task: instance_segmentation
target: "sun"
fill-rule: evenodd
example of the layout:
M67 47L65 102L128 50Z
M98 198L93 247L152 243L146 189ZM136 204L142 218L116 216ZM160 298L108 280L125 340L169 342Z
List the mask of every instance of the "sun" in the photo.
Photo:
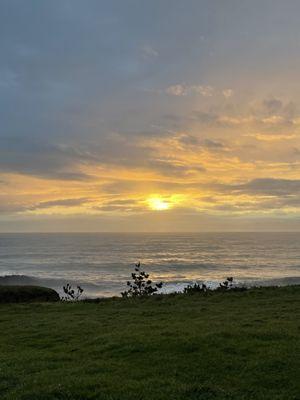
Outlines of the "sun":
M151 197L153 198L149 198L147 202L148 202L149 207L153 210L159 211L168 210L171 206L171 204L167 201L161 198L157 197Z

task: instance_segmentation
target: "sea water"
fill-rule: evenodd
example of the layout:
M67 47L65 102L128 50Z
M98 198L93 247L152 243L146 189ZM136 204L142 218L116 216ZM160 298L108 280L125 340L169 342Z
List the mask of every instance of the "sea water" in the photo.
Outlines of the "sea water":
M0 234L0 284L37 284L51 287L61 292L62 286L68 282L74 285L82 285L85 296L114 296L126 289L126 283L130 276L135 262L140 261L145 271L149 273L154 282L163 281L164 285L162 290L166 292L182 290L186 285L195 282L205 282L213 287L228 276L232 276L237 283L248 285L279 285L300 283L300 233L294 233L128 233L65 233L42 234Z

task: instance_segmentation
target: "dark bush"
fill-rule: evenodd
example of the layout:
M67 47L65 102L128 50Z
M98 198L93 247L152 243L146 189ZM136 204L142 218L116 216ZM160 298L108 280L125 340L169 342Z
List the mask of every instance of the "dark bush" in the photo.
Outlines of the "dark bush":
M215 290L216 291L222 292L229 291L235 291L239 292L246 291L248 287L242 286L244 287L235 286L233 277L229 277L223 282L219 283L219 285ZM188 285L188 286L184 288L183 292L186 294L203 293L212 293L214 290L208 287L204 284L199 284L195 283L194 285Z
M186 294L201 293L207 293L210 289L204 284L199 284L195 283L194 285L189 285L186 287L185 287L183 292Z
M225 291L233 288L233 277L228 277L224 282L220 283L219 284L218 288L215 290L221 291Z
M0 286L0 303L8 303L31 302L55 302L60 300L58 293L54 290L49 288L37 286Z
M131 297L148 296L153 294L159 290L164 284L161 282L157 284L152 284L152 282L149 278L149 274L148 274L141 270L141 266L139 261L135 266L135 272L131 274L132 278L132 282L130 281L127 282L128 290L121 293L122 297Z

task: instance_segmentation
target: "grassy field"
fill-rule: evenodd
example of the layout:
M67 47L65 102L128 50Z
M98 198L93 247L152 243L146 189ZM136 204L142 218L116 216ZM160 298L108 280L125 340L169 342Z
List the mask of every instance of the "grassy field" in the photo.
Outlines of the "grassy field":
M196 295L157 296L148 299L134 300L111 299L95 303L64 303L0 304L0 399L46 400L51 399L108 399L112 400L143 399L159 400L218 399L300 400L300 287L256 289L241 293L218 293L208 296Z

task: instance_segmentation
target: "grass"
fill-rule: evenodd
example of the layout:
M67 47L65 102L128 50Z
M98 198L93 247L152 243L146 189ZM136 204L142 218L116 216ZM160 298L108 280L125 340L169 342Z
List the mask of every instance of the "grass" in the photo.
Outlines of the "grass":
M300 286L290 287L255 289L240 293L216 293L206 297L200 294L191 295L157 296L147 299L111 299L98 302L60 303L0 304L0 391L2 400L14 399L31 400L65 399L84 400L128 400L194 399L271 400L300 400Z

